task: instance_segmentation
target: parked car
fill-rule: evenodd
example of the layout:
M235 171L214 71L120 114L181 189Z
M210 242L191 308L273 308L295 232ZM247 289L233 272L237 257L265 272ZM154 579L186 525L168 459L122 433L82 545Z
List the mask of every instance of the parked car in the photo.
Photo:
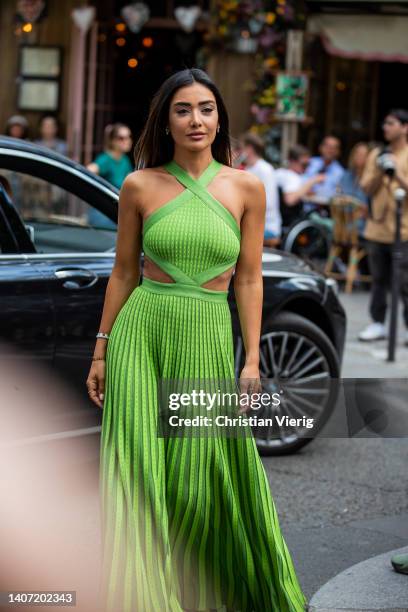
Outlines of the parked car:
M0 136L0 340L11 348L6 356L0 354L0 359L29 359L46 365L86 397L85 385L101 315L106 286L114 263L117 231L88 223L93 207L117 223L118 190L80 165L52 151L29 142ZM269 387L278 390L284 384L289 391L292 382L296 390L281 403L289 413L312 411L317 423L316 432L326 422L332 411L336 397L330 381L340 377L346 322L344 311L338 299L335 281L325 278L300 259L290 254L268 248L263 255L264 300L261 339L261 376ZM253 433L259 450L263 455L293 452L312 440L295 427L275 434L267 428ZM237 309L231 282L229 297L233 323L236 373L237 377L243 363L244 351ZM320 381L320 402L311 401L310 389L303 388L309 381ZM95 405L88 412L98 425L102 413Z

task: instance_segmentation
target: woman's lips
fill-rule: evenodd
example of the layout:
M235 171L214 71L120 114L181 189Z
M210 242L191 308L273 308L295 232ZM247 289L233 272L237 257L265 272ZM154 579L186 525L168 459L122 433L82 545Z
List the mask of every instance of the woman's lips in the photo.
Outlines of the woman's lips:
M189 137L195 140L199 140L203 138L204 138L205 134L190 134Z

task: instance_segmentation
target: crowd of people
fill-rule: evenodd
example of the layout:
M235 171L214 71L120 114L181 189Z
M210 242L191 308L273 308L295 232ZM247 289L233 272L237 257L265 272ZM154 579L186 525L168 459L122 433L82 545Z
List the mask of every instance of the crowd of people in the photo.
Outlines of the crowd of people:
M104 132L104 142L103 149L87 167L91 171L99 175L119 189L127 175L134 169L128 154L131 150L133 142L132 134L130 128L123 123L117 122L106 126ZM66 193L55 186L48 185L40 179L23 175L19 173L8 171L6 177L14 197L15 202L23 216L29 217L39 209L49 213L62 213L67 212L67 200ZM14 115L8 119L5 129L5 135L18 139L29 140L63 155L69 156L68 143L60 137L60 127L57 117L52 114L44 114L39 121L34 138L29 138L34 131L26 118L22 115ZM92 207L86 207L86 211L84 221L95 227L107 229L116 229L116 224L105 215Z
M63 155L68 155L68 149L67 142L59 137L60 126L57 117L51 114L45 114L40 118L36 132L36 136L33 138L33 142L51 149ZM5 135L15 138L29 140L30 132L31 129L28 120L22 115L12 115L6 123Z
M328 206L336 196L351 198L359 209L358 232L368 252L369 266L372 277L370 307L371 322L358 335L360 341L373 341L387 337L386 323L387 295L392 274L392 256L396 233L396 209L395 190L401 188L408 193L408 110L394 109L387 114L382 125L385 145L379 143L357 142L349 152L347 169L340 163L341 145L339 138L333 135L325 136L319 146L319 154L313 157L305 146L297 145L290 147L285 167L276 169L266 160L263 140L257 134L249 133L240 138L235 152L238 166L255 174L264 182L266 194L266 210L264 241L265 246L279 246L284 226L289 225L297 218L323 207L328 215ZM400 290L403 303L403 315L406 327L405 343L408 347L408 214L407 197L405 196L402 211L401 234L401 281Z
M280 242L283 229L303 214L315 210L323 205L327 206L333 197L341 194L353 197L362 204L362 218L366 215L368 208L368 196L361 186L360 180L366 164L369 152L379 146L375 143L357 142L349 153L348 168L343 167L338 160L341 154L340 140L334 136L328 135L322 141L319 147L319 155L312 156L307 148L300 144L290 147L286 164L276 169L264 158L264 145L261 137L250 132L241 137L236 153L239 167L254 173L264 182L267 199L267 211L265 223L265 246L277 246ZM361 233L363 233L363 223L361 223Z
M359 204L358 232L368 251L370 272L372 276L370 308L371 321L359 335L361 341L379 340L387 336L385 322L392 261L392 248L395 238L395 189L400 187L408 191L408 111L398 109L389 111L382 125L386 146L379 143L357 142L349 152L347 167L341 165L341 143L339 138L330 134L324 137L315 156L301 143L290 147L286 162L277 169L266 159L263 139L251 131L235 141L232 165L257 175L264 183L266 195L266 208L264 246L279 247L283 233L296 219L323 208L328 215L330 201L336 196L347 196ZM131 130L127 125L117 122L105 127L103 151L86 167L119 188L133 168L129 155L133 142ZM60 127L55 116L48 114L41 117L34 142L64 155L68 154L67 142L59 137ZM401 292L404 308L404 320L407 328L405 340L408 346L408 207L405 199L402 216L401 238L402 242ZM14 115L7 121L5 135L28 140L30 127L25 116ZM110 219L91 207L86 214L89 224L111 229L117 227Z

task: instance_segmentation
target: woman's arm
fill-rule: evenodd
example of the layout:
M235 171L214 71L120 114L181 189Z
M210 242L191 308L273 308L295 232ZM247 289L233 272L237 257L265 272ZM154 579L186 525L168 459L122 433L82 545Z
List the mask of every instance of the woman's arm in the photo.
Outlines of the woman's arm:
M86 167L87 169L96 174L99 174L99 167L97 163L93 162L90 162Z
M241 222L241 248L235 271L233 283L246 355L244 367L239 375L244 379L259 379L259 347L262 315L263 293L262 258L266 203L266 194L264 185L259 178L249 173L245 173L245 202L244 211Z
M140 276L141 232L141 219L138 208L138 198L141 187L141 181L137 171L126 178L120 191L118 209L118 226L115 261L106 289L105 298L99 330L109 333L119 311L133 290L138 284ZM106 343L105 339L97 339L97 345ZM101 355L100 350L97 355Z

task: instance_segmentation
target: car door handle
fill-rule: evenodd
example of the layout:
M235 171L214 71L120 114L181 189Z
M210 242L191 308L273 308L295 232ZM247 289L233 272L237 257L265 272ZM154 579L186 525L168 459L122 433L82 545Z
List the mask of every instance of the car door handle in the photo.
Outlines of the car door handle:
M73 290L83 289L91 287L97 283L98 275L92 271L82 268L65 268L56 270L54 273L57 278L63 280L62 287Z

